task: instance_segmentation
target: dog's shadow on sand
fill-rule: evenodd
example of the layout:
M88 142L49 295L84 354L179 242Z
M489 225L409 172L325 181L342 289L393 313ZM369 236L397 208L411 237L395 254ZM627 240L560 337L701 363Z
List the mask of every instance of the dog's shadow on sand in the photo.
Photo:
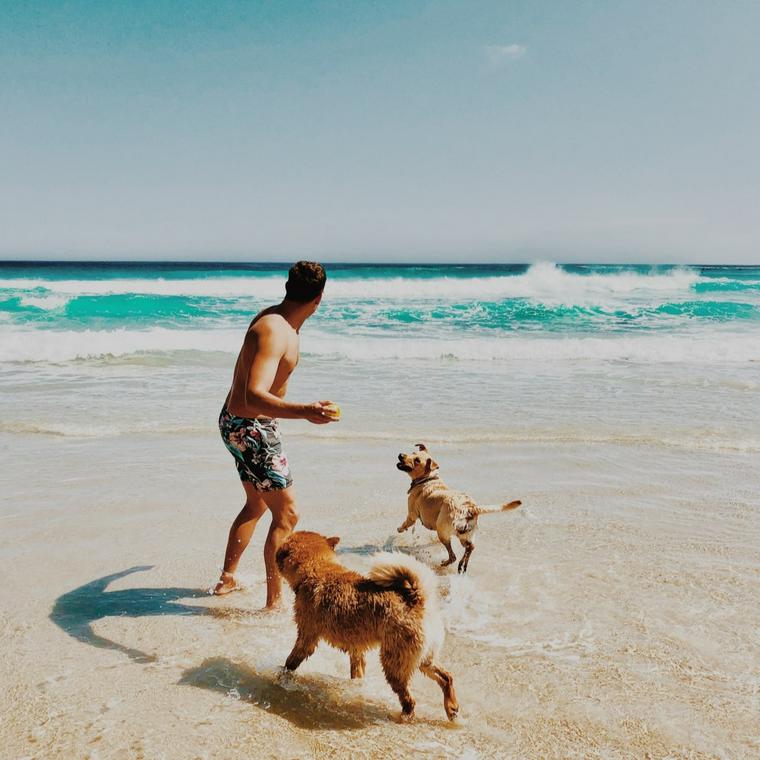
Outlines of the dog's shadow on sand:
M111 649L125 654L135 662L148 663L157 661L157 657L108 639L95 633L91 623L107 617L135 617L177 615L190 615L228 617L244 613L239 610L220 609L179 603L180 599L207 598L207 592L197 589L172 587L164 588L134 588L112 591L105 590L111 583L133 573L149 570L153 566L136 566L131 568L97 579L62 595L56 599L49 617L62 630L77 640L99 648Z
M437 575L444 577L453 574L449 566L442 566L439 561L434 561L435 550L442 545L436 540L426 540L425 535L420 536L419 543L398 543L399 536L391 534L383 544L366 544L354 546L343 546L339 544L336 550L336 554L370 556L380 552L401 553L408 555L427 565Z
M355 684L357 695L347 694L345 684L336 684L334 679L313 675L302 678L283 672L259 673L249 666L237 663L223 657L208 658L197 667L187 670L178 683L215 691L241 700L284 718L298 728L337 730L358 729L374 723L391 721L394 709L367 699L366 695L360 694L360 683Z
M370 556L380 552L389 552L398 551L403 548L396 546L396 536L390 534L383 544L366 544L355 546L346 546L339 544L335 550L337 554L356 554L366 556Z

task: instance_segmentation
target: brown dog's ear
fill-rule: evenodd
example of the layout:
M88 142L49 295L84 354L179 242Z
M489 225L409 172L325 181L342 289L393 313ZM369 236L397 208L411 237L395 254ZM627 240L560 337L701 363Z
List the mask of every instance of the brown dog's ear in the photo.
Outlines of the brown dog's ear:
M334 536L326 539L331 548L334 549L340 541L340 537Z
M422 443L417 443L416 446L417 449L421 451L425 452L427 451L427 447Z

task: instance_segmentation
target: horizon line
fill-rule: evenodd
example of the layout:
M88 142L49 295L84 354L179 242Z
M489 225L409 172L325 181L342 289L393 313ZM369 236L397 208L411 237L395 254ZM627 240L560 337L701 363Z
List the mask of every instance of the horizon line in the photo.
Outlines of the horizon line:
M709 263L664 261L658 262L584 261L562 262L543 259L530 261L500 262L491 261L471 262L446 261L438 263L429 262L361 261L332 261L321 259L319 263L328 267L349 266L423 268L448 267L529 267L538 263L550 264L561 267L570 266L608 266L612 267L651 266L677 267L752 268L760 267L760 260L756 263ZM285 261L255 261L200 259L17 259L0 259L0 266L11 265L50 265L54 266L75 264L83 265L176 265L262 267L288 267L292 263L303 260L317 261L317 259L289 259Z

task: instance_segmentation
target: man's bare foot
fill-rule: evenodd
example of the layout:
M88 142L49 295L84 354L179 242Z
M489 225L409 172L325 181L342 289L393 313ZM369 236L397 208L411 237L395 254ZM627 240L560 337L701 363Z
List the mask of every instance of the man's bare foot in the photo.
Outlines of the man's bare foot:
M237 583L233 575L225 571L221 575L219 580L215 586L212 592L213 595L225 595L241 588Z

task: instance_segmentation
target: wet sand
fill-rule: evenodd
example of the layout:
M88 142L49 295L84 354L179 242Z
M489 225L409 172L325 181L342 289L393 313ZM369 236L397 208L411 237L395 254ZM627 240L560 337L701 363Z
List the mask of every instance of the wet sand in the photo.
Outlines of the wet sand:
M445 719L438 687L419 674L411 686L418 703L416 723L397 724L398 703L382 676L376 655L370 655L365 683L350 682L346 656L324 646L291 678L279 671L295 637L289 611L263 615L263 532L255 536L240 568L247 590L217 599L205 593L217 576L227 529L242 500L232 464L212 430L207 436L124 435L106 440L0 434L4 494L0 513L1 627L0 745L8 758L619 758L760 758L760 607L760 481L756 455L618 444L439 444L435 451L444 479L486 503L521 497L526 506L510 514L482 517L468 577L441 571L441 592L449 630L442 660L455 676L462 718L452 725ZM341 536L341 559L365 567L374 551L393 546L436 564L445 552L422 527L397 538L395 528L404 518L406 481L392 466L399 444L393 441L323 441L294 437L291 442L303 527Z

